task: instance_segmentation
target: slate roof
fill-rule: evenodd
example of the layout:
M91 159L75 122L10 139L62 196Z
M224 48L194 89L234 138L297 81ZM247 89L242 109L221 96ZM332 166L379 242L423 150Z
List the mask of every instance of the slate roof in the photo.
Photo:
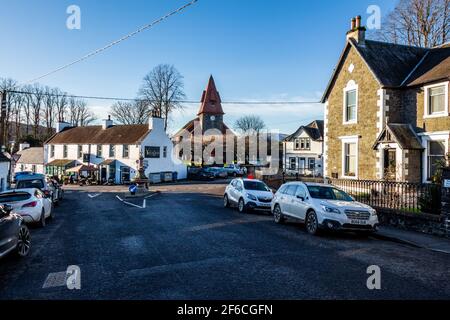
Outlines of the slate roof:
M34 148L30 148L17 152L16 154L20 156L17 162L17 163L24 164L33 164L35 165L44 164L44 148L42 147L36 147Z
M450 80L450 43L447 44L436 48L429 51L422 61L417 67L407 80L406 85L409 86L415 86L440 80Z
M353 39L349 39L340 57L338 64L335 69L322 98L323 104L327 99L329 94L334 84L336 78L341 69L346 56L350 49L354 48L361 57L381 86L391 88L401 88L411 86L417 86L444 79L450 79L450 44L430 49L382 42L369 40L366 40L364 45L359 44Z
M301 126L296 132L289 136L285 138L285 141L292 141L299 135L301 131L305 131L314 141L323 141L324 133L324 121L322 120L316 120L305 126Z
M406 150L422 150L423 148L420 140L413 128L410 124L405 124L391 123L386 125L385 129L382 132L378 138L373 148L376 149L379 144L383 142L397 142L401 149ZM393 141L386 141L386 134L390 132L390 135L393 139Z
M104 130L102 126L97 126L75 127L67 128L61 132L54 135L45 143L48 144L139 144L151 131L146 123L145 125L119 125L110 127Z

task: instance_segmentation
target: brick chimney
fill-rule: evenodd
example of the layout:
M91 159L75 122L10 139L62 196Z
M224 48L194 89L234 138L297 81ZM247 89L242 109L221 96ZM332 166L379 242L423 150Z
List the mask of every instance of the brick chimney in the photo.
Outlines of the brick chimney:
M361 16L357 16L351 20L351 28L352 29L347 32L347 40L351 39L355 40L358 45L364 46L365 44L365 38L366 28L362 25L361 20Z

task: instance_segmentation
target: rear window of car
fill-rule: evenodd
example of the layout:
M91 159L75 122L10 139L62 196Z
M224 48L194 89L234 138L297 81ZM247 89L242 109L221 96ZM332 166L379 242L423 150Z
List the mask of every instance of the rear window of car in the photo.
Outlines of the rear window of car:
M22 189L37 188L41 189L44 188L44 184L42 180L37 179L35 180L23 180L18 182L17 185L17 189Z
M31 196L30 194L25 192L20 192L22 193L16 193L4 194L0 195L0 203L9 203L25 201L31 198Z

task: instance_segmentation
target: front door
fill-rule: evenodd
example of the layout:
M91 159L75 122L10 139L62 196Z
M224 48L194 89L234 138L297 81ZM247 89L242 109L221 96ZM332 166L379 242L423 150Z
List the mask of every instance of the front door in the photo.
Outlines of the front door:
M129 183L130 181L130 168L128 167L122 166L121 169L121 183L124 184Z
M384 176L386 180L396 180L396 171L397 173L396 167L397 163L396 162L396 149L385 149L384 152Z

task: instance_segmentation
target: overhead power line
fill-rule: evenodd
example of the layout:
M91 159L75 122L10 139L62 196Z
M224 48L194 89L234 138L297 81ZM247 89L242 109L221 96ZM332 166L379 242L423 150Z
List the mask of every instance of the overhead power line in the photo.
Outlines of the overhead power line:
M62 97L79 99L94 100L117 101L140 102L140 101L155 102L147 99L130 98L116 97L92 96L82 95L60 94L56 94L47 92L43 92L39 94L42 96L57 97ZM321 101L223 101L222 104L249 105L291 105L314 104L321 104ZM35 93L33 92L14 90L8 90L9 93L29 95L35 95ZM198 104L202 101L186 100L176 100L172 102L178 103L191 104Z
M32 83L65 69L90 58L128 39L146 30L151 28L157 24L162 22L172 16L182 12L182 11L198 2L198 0L192 0L192 1L179 8L152 22L141 27L135 31L126 35L121 38L117 40L112 42L105 46L89 53L82 57L69 63L59 67L54 70L44 74L31 80L25 83Z

